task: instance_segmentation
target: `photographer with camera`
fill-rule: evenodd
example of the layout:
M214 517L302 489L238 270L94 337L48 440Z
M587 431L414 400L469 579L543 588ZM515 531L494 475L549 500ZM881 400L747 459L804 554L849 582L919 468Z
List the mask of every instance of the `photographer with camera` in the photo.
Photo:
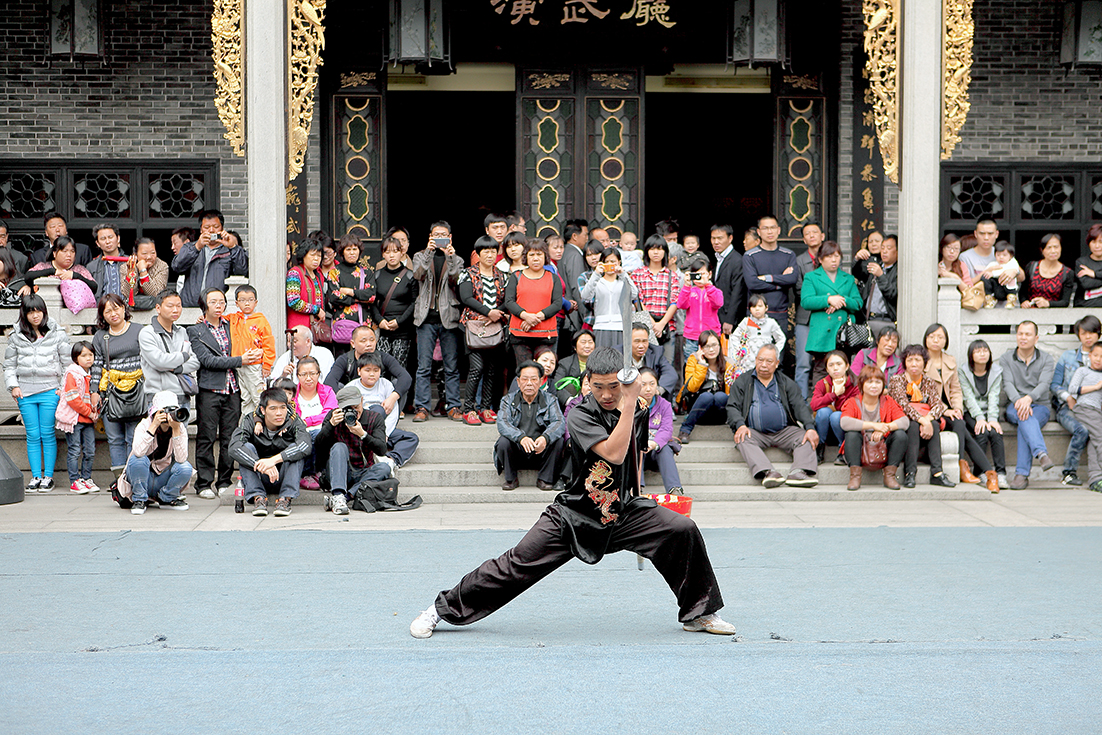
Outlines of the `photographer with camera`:
M337 393L338 408L329 412L315 441L316 464L327 460L326 472L331 492L331 511L337 515L348 515L348 503L360 482L367 480L383 480L392 477L392 465L376 459L386 455L387 441L383 414L363 409L363 398L356 384L348 384Z
M311 454L312 441L305 425L290 407L290 398L282 388L270 388L261 393L258 412L243 418L230 440L229 454L238 463L246 501L254 505L253 516L268 516L267 492L279 492L279 497L273 514L278 517L291 514L291 501L299 495L299 487L305 458Z
M698 254L691 257L686 265L685 283L678 295L677 307L686 312L684 327L685 351L686 359L698 350L700 334L709 331L719 333L721 329L719 313L724 304L724 294L711 281L712 275L707 257L702 254Z
M439 340L442 353L444 372L444 408L448 417L456 421L462 421L460 390L459 357L464 337L459 322L462 309L456 290L463 261L455 252L450 225L442 220L432 224L426 248L413 256L413 276L419 283L419 291L414 306L414 322L417 334L417 365L414 404L416 408L414 422L427 421L433 408L431 404L432 360L435 344Z
M215 288L224 291L226 277L233 275L248 275L249 265L248 254L242 243L239 235L232 231L225 231L224 218L220 211L212 209L201 212L199 216L200 232L196 241L184 245L172 260L171 267L173 271L185 274L184 285L180 293L185 306L203 308L201 293L208 288Z
M188 408L181 405L176 395L170 391L160 391L153 396L147 418L141 420L135 430L132 449L123 472L118 479L118 488L120 496L132 498L131 514L144 515L147 506L163 507L175 510L188 510L188 504L181 493L191 479L192 468L188 461L188 441L186 427Z

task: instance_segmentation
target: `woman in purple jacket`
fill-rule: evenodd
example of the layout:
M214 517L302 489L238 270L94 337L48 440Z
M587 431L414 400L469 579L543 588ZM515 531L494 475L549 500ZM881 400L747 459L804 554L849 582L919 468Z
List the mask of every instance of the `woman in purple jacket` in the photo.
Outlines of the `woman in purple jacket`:
M657 469L661 474L666 493L682 495L682 487L675 459L675 454L671 441L673 434L673 412L671 404L665 399L657 395L658 389L657 374L651 368L643 368L640 372L641 390L640 401L650 408L649 427L649 443L644 450L644 469Z

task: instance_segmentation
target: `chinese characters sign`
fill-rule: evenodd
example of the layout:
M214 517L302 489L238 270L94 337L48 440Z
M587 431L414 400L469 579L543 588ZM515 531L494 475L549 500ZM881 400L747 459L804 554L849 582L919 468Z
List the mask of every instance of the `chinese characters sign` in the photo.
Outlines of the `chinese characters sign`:
M874 127L873 94L869 86L863 60L859 58L855 64L853 117L853 164L851 173L852 189L852 253L863 247L871 231L882 231L884 198L883 165Z
M671 15L671 3L663 0L630 0L630 8L624 0L488 0L493 11L499 15L509 17L511 25L525 25L557 24L565 26L576 24L621 22L639 26L659 26L671 29L678 22Z

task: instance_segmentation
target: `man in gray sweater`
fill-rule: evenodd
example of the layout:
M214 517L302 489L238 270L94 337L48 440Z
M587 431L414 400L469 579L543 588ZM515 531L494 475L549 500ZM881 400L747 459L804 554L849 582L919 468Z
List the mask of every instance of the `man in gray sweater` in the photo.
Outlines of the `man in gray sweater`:
M139 334L139 342L141 349L141 365L144 377L144 389L147 407L151 404L153 396L159 391L168 390L180 398L179 406L190 407L190 398L185 392L180 376L187 376L194 386L194 374L199 367L199 361L192 349L186 330L177 324L182 312L182 300L174 289L166 289L157 295L155 302L155 318Z
M1036 349L1038 335L1037 324L1027 320L1018 325L1016 334L1017 348L1004 353L999 361L1003 371L1003 389L1009 401L1006 410L1006 419L1017 427L1017 463L1014 477L1010 483L1011 489L1026 489L1028 480L1034 457L1038 460L1043 471L1055 465L1049 457L1041 429L1051 416L1050 403L1050 387L1055 367L1055 360L1044 351Z

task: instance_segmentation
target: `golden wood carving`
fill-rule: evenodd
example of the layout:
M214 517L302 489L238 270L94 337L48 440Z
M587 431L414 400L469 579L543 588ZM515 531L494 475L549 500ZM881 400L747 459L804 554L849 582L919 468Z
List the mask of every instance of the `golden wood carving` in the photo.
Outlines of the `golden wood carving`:
M974 0L944 0L943 7L944 31L941 153L942 161L950 158L955 147L961 140L959 133L965 123L970 107L968 90L971 78L972 55L974 24L972 14Z
M633 81L633 76L626 74L593 73L592 80L600 85L601 87L621 90L625 90L629 89Z
M894 183L898 183L899 158L898 153L898 99L899 59L898 28L900 16L899 0L863 0L863 14L865 23L864 48L867 57L866 66L870 88L869 92L874 113L874 125L879 142L886 178Z
M288 182L294 179L303 169L304 161L313 114L313 101L318 79L317 69L323 63L320 55L324 47L324 30L323 23L326 0L288 0L288 82L287 99L288 121Z
M236 156L244 156L244 113L242 43L243 0L215 0L212 15L212 54L214 65L214 75L217 87L214 102L220 119L226 129L223 136L231 145Z
M529 75L529 79L532 89L549 89L562 87L570 81L570 74L566 73L534 73Z
M361 73L342 73L340 85L342 89L349 87L362 86L376 79L376 73L372 72L363 72Z

